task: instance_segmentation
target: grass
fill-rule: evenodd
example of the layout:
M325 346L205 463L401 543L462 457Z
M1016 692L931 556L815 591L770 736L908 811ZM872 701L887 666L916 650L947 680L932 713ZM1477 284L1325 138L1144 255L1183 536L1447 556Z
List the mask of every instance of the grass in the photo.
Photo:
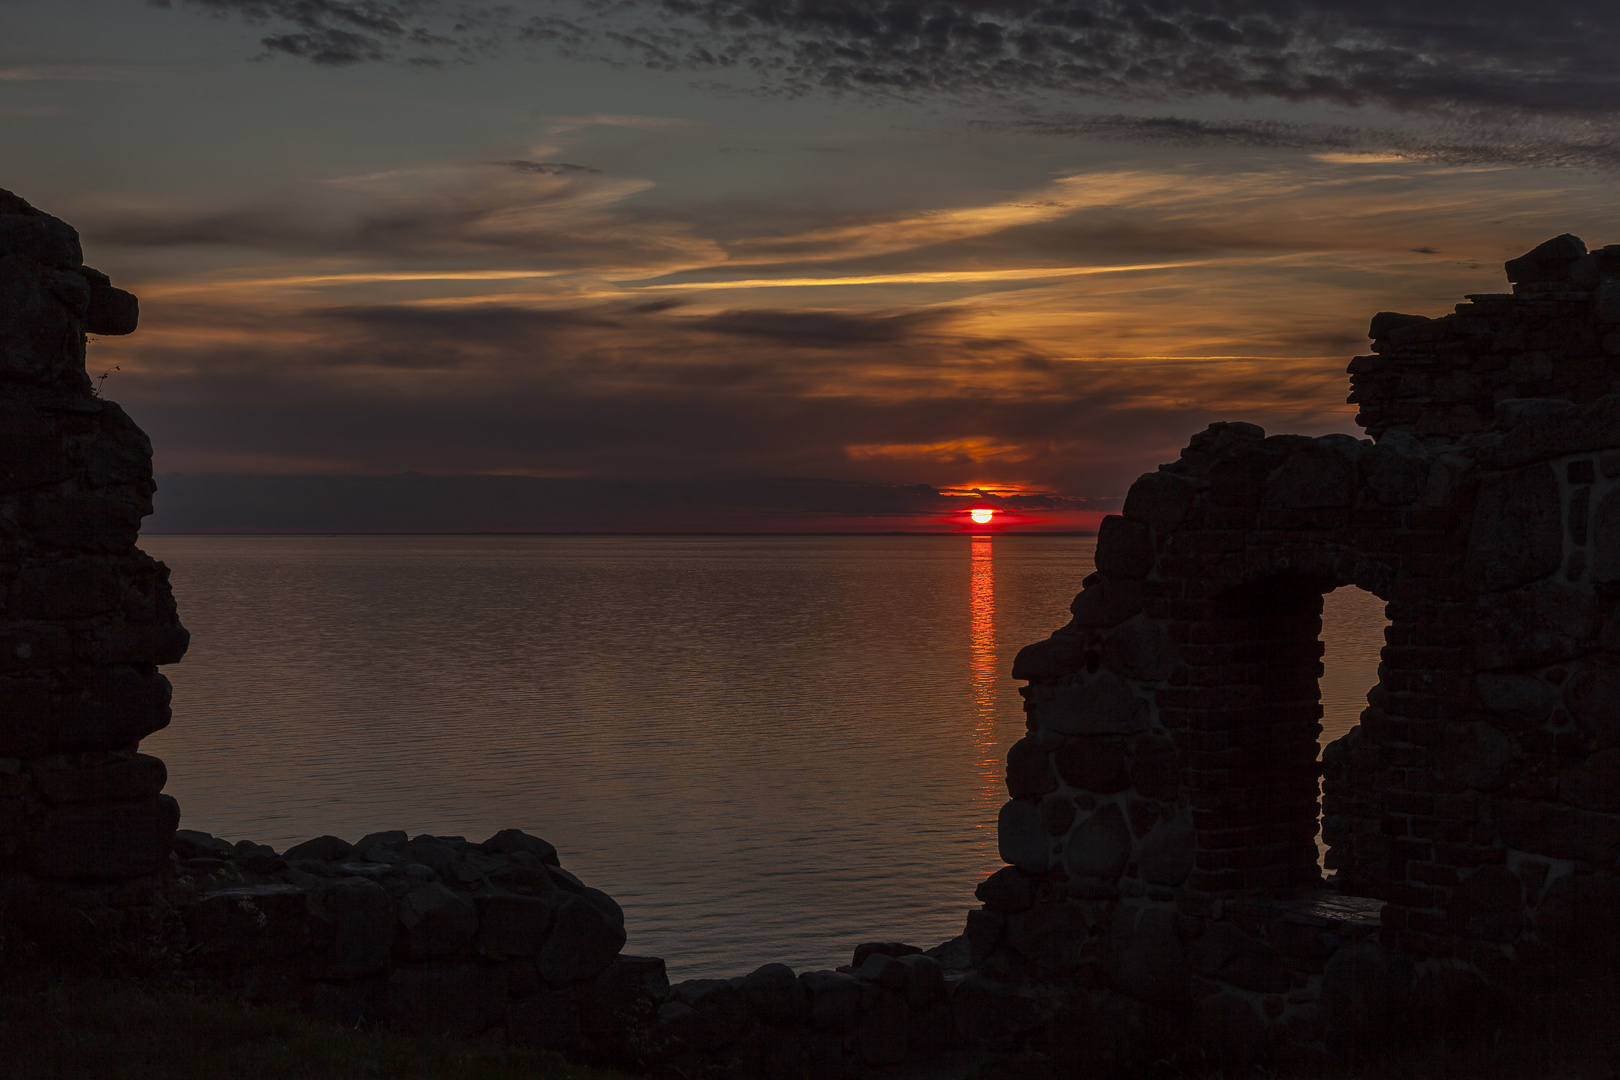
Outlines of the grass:
M0 984L0 1076L8 1080L295 1080L370 1080L626 1080L620 1074L575 1066L555 1055L451 1039L408 1037L384 1031L351 1030L278 1009L249 1007L183 990L156 990L120 980L58 977L12 978Z

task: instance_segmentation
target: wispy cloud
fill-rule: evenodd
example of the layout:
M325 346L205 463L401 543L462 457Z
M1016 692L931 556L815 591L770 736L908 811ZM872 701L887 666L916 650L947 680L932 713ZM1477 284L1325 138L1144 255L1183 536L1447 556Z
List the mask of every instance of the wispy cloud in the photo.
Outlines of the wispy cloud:
M833 5L802 0L756 3L745 0L626 0L480 8L447 0L182 0L188 6L237 16L266 27L265 50L332 66L378 61L426 63L474 59L510 41L545 42L569 53L667 69L720 73L790 93L832 90L857 93L993 95L1045 91L1127 99L1223 97L1381 105L1403 110L1601 115L1620 107L1620 77L1613 65L1620 13L1588 0L1544 0L1531 13L1514 0L1429 0L1421 6L1394 0L968 0L922 8L906 0Z

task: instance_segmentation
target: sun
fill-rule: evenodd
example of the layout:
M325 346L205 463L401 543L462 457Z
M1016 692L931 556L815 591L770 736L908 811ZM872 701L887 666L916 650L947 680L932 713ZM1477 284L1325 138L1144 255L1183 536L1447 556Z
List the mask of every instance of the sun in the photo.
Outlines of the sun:
M995 512L993 508L975 508L970 511L970 516L973 522L977 524L986 524L991 520Z

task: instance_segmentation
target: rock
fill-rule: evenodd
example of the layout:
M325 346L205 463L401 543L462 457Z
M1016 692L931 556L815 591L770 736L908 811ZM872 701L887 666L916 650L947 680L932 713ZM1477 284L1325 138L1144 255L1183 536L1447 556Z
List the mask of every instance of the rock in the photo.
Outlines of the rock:
M49 215L26 216L0 213L0 257L13 257L24 261L68 270L82 266L83 256L78 234L69 224Z
M947 989L943 966L933 957L919 952L898 957L897 961L908 973L903 989L908 1006L915 1012L944 999Z
M465 896L436 882L421 885L411 891L399 904L399 919L405 929L410 957L420 959L451 956L467 947L478 927L477 915L473 902Z
M554 984L562 984L591 978L608 966L623 947L626 937L623 925L583 897L571 894L560 895L554 906L551 929L537 960L541 975Z
M1138 852L1139 871L1142 880L1151 884L1178 887L1184 882L1194 868L1197 842L1196 832L1190 823L1177 817L1157 822L1143 839Z
M137 329L139 318L139 306L137 298L129 292L113 287L104 278L90 283L84 329L89 333L104 336L118 336L131 334Z
M703 979L686 981L671 988L674 999L695 1009L701 1018L697 1038L698 1045L711 1048L729 1046L742 1036L752 1022L741 988L727 980Z
M1356 1045L1370 1046L1387 1037L1398 1025L1408 1005L1414 974L1411 960L1402 954L1386 952L1375 940L1367 939L1339 950L1325 965L1321 987L1321 1012L1330 1047L1346 1048Z
M1009 917L1007 939L1014 949L1042 969L1053 972L1067 972L1077 970L1087 959L1085 948L1092 938L1091 928L1084 909L1077 903L1067 900L1038 904L1027 910Z
M161 792L167 780L166 768L160 758L138 753L123 761L89 767L42 770L35 774L35 787L45 799L54 803L75 802L116 802L148 798Z
M1138 478L1128 491L1123 508L1123 515L1126 519L1144 524L1163 535L1181 525L1192 502L1196 489L1189 479L1164 472L1147 473Z
M1598 502L1591 519L1591 577L1594 582L1609 583L1620 581L1620 488L1611 491Z
M809 1003L805 989L795 977L791 968L779 963L769 963L762 966L746 977L742 987L743 997L751 1012L767 1023L786 1024L803 1023L809 1016Z
M1033 716L1041 726L1053 732L1070 735L1133 734L1148 728L1148 702L1133 691L1129 685L1111 672L1104 670L1093 676L1059 685L1032 685L1029 698Z
M1180 777L1174 744L1166 737L1154 734L1143 734L1133 742L1129 765L1131 779L1139 794L1147 798L1169 800L1176 798L1179 789Z
M658 1007L668 999L669 986L664 963L661 958L621 955L616 957L601 971L580 988L581 1029L594 1053L626 1066L645 1064L646 1048L643 1034L655 1018Z
M1038 804L1043 827L1050 836L1060 836L1066 834L1072 826L1078 811L1077 805L1074 799L1065 795L1049 795Z
M1127 678L1150 683L1165 680L1181 665L1181 659L1175 643L1162 623L1136 619L1120 627L1103 644L1102 661L1113 671Z
M1565 771L1559 778L1559 793L1561 801L1578 808L1608 813L1620 813L1620 750L1611 746L1594 754L1578 767Z
M1620 908L1620 880L1610 871L1588 874L1566 873L1549 884L1535 911L1534 929L1539 940L1557 951L1587 955L1601 955L1615 944L1620 932L1613 918L1613 912Z
M970 972L952 991L950 1000L954 1026L962 1038L971 1044L997 1046L1016 1036L1040 1027L1041 1018L1032 999L988 978L977 972Z
M998 850L1002 860L1031 873L1043 873L1050 865L1050 842L1042 822L1038 805L1024 800L1013 799L1003 806L998 817Z
M1086 665L1088 651L1082 638L1059 632L1047 639L1024 647L1017 655L1011 673L1012 679L1043 680L1055 679L1081 671Z
M908 979L907 970L899 963L898 959L883 953L870 953L861 966L855 973L858 978L895 990L904 990Z
M1558 479L1549 466L1535 465L1504 474L1488 475L1482 482L1467 554L1467 572L1488 590L1499 591L1514 588L1549 576L1557 571L1563 560L1562 508Z
M233 853L232 845L207 833L194 830L176 830L173 839L173 849L182 859L203 858L207 857L229 859Z
M1603 745L1611 746L1620 745L1620 663L1612 658L1592 658L1565 684L1562 700L1579 730Z
M1567 233L1542 243L1523 255L1503 263L1509 282L1546 282L1563 281L1568 278L1571 265L1587 254L1586 246L1580 238Z
M1558 700L1558 690L1535 676L1511 674L1481 673L1476 678L1476 685L1482 706L1488 711L1522 726L1539 726L1549 718Z
M322 976L331 979L354 979L386 972L391 966L395 932L395 907L393 897L380 885L366 880L346 879L337 882L321 897L326 916L335 923L334 942Z
M1540 666L1569 660L1595 648L1598 629L1598 607L1591 591L1555 581L1543 581L1505 593L1488 594L1480 598L1474 653L1476 666L1487 671Z
M1098 571L1113 579L1124 580L1139 580L1145 577L1153 566L1154 556L1151 530L1145 524L1117 515L1106 515L1100 524L1095 555L1095 564Z
M336 861L349 858L353 851L353 846L335 836L323 835L288 848L284 856L288 861L303 860Z
M1270 1028L1246 999L1236 993L1222 992L1202 997L1196 1005L1196 1029L1200 1040L1213 1051L1218 1060L1248 1062L1259 1056L1269 1045Z
M856 1047L862 1061L871 1068L897 1065L905 1059L907 1051L907 1032L909 1024L909 1011L901 994L887 990L880 995L876 1003L864 1012L855 1034Z
M1009 912L1026 910L1034 903L1036 892L1034 881L1027 873L1015 866L1006 866L992 874L976 887L974 896L988 907L998 911ZM857 951L857 960L864 960Z
M799 981L810 1002L810 1020L815 1027L827 1030L845 1031L854 1026L860 1019L862 995L860 983L854 977L839 972L823 970L805 973L799 976Z
M536 897L495 894L474 897L477 916L476 950L482 955L494 958L511 958L534 957L539 951L551 926L553 907L546 899Z
M1170 1002L1185 995L1188 970L1185 953L1176 929L1175 911L1164 907L1121 905L1116 910L1100 955L1102 972L1114 989L1149 1002Z
M1620 818L1523 799L1503 799L1498 804L1498 828L1503 841L1507 846L1527 853L1612 867L1620 860Z
M1110 880L1119 876L1131 856L1132 840L1124 815L1116 803L1108 803L1070 830L1063 858L1064 866L1071 877L1083 877Z
M498 832L479 846L492 853L511 855L522 851L535 855L544 863L554 866L560 866L557 850L553 845L541 839L516 829L506 829Z
M1369 326L1368 337L1377 340L1386 340L1394 330L1406 327L1420 325L1431 321L1430 317L1426 316L1384 311L1374 315Z
M562 991L548 991L511 1004L505 1014L505 1038L508 1043L517 1047L567 1053L577 1051L583 1038L578 1007L573 994Z
M1011 747L1007 756L1006 781L1009 793L1013 798L1035 798L1057 789L1057 777L1053 770L1049 748L1034 736L1026 736Z
M1446 724L1444 738L1436 754L1436 765L1442 775L1457 784L1480 791L1494 791L1508 779L1517 755L1517 748L1509 737L1488 724L1477 722Z
M897 958L909 955L920 954L923 950L916 946L900 942L890 941L886 942L868 942L857 945L854 951L851 967L859 969L873 953Z
M1270 994L1286 993L1292 987L1289 971L1277 954L1246 933L1234 923L1222 921L1215 923L1195 942L1188 955L1193 970L1200 974L1247 990Z
M407 1034L470 1037L483 1033L501 1022L506 1012L506 988L504 976L498 967L464 963L443 966L400 968L390 976L386 985L386 1012L393 1025Z
M1003 913L987 909L976 909L968 912L963 936L968 944L971 967L982 967L988 957L1004 938L1007 918Z
M207 893L182 911L190 943L188 959L195 964L215 968L240 968L255 963L297 956L309 950L306 898L302 890L290 885L272 884L223 889Z
M1085 588L1075 598L1070 608L1075 626L1081 628L1105 629L1118 625L1142 611L1145 600L1145 593L1141 581L1102 578Z
M50 878L91 879L124 879L158 873L168 864L179 815L178 803L167 795L154 795L144 799L107 803L65 803L52 806L31 819L23 847L23 865L28 871Z
M1093 737L1075 739L1060 749L1053 758L1064 781L1073 787L1098 794L1109 794L1123 790L1131 784L1126 769L1126 755L1123 747L1109 740Z
M1447 913L1452 927L1471 937L1506 943L1515 941L1526 922L1523 886L1516 875L1504 866L1484 866L1477 869L1453 891Z
M1345 454L1325 445L1320 444L1290 455L1266 480L1262 496L1265 506L1288 509L1303 508L1344 507L1354 503L1357 490L1357 476L1355 462Z

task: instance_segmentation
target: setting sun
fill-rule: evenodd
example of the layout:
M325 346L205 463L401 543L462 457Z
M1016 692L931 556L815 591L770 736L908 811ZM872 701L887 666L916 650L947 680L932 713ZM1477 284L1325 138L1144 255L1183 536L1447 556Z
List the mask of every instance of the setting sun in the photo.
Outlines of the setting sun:
M992 518L994 514L994 509L990 508L976 508L970 511L970 515L973 522L977 524L984 524L989 522Z

